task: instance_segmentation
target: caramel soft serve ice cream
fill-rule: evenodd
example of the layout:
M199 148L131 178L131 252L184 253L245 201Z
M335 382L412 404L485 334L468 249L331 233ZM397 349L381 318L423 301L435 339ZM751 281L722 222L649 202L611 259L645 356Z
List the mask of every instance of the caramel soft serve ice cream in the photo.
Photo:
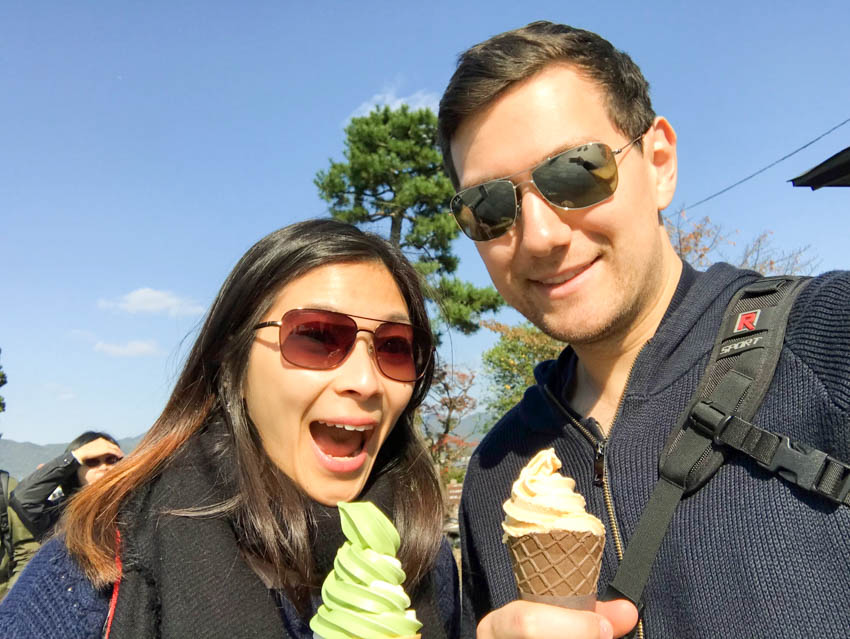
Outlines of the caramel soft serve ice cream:
M503 504L506 515L503 525L504 533L503 540L509 549L521 598L576 608L593 609L605 535L604 525L598 518L587 512L585 498L575 490L575 480L558 473L562 465L553 448L538 452L523 469L512 487L510 499Z

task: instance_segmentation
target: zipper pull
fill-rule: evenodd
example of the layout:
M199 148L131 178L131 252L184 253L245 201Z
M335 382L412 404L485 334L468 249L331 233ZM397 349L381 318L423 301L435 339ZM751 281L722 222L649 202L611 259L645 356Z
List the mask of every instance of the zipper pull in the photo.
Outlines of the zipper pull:
M602 486L605 469L605 451L607 440L605 439L600 439L597 443L594 461L594 485L598 486Z

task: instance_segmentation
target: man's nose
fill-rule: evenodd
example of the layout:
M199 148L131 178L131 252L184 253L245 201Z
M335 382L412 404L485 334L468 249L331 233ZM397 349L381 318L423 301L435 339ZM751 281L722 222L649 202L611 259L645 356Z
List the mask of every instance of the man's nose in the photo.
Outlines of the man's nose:
M563 211L555 208L545 199L531 182L527 182L517 185L518 196L521 206L518 223L521 225L520 244L521 249L537 256L543 256L562 246L568 246L571 240L572 228L566 221L569 211Z

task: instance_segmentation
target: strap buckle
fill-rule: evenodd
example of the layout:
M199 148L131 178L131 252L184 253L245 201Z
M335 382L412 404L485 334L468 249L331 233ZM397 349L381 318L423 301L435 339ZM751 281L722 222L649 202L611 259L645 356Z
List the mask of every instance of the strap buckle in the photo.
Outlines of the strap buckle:
M796 443L792 447L790 439L786 436L780 436L780 441L769 463L759 463L766 469L775 472L785 479L807 490L814 491L822 494L816 487L828 456L825 452Z
M734 415L728 415L714 407L705 401L698 401L689 413L689 423L700 433L711 438L713 441L718 441L723 431L726 427L733 419Z

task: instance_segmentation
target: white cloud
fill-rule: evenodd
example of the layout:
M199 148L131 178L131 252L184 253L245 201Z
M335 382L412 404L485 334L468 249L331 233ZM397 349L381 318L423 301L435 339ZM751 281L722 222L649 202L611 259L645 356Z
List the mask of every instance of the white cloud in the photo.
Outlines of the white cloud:
M351 118L364 116L371 112L376 106L388 106L393 109L399 108L402 104L406 104L413 110L424 108L429 108L436 113L439 105L439 98L437 94L421 90L407 96L398 96L398 86L391 85L382 91L375 94L359 105L344 123L345 126Z
M116 357L134 357L156 355L160 353L159 346L155 340L131 340L123 344L114 344L98 341L94 346L94 350L98 352L102 352L108 355Z
M170 317L199 315L206 311L204 307L189 299L180 297L169 291L162 291L149 288L140 288L122 296L116 300L106 300L102 299L98 301L98 307L102 309L115 309L133 314L138 313L147 313L158 314L167 313Z

